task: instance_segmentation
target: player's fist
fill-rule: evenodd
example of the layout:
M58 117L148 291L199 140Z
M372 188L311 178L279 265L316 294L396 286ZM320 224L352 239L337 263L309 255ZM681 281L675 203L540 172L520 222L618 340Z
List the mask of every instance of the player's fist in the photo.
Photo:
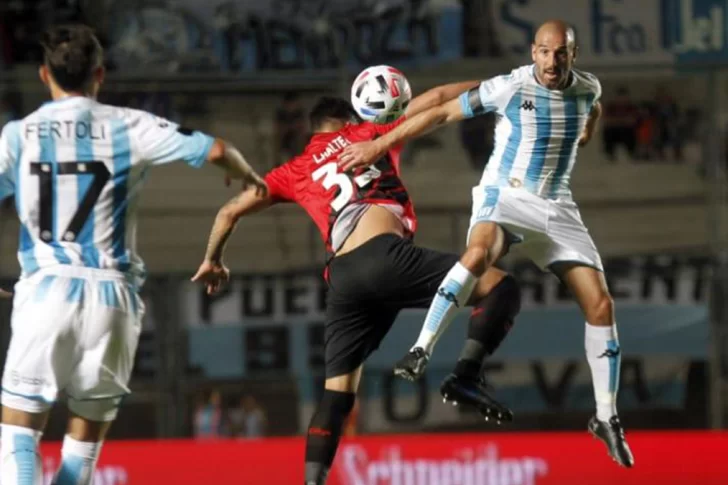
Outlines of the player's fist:
M216 294L229 281L230 273L229 269L221 262L215 262L205 260L200 266L196 274L191 279L190 281L202 283L206 288L208 295Z
M338 165L342 171L346 171L362 167L368 167L378 160L383 154L381 147L374 141L368 141L364 142L356 143L347 146L339 156L338 161Z
M592 137L592 133L591 130L589 130L585 129L578 141L578 147L582 147L589 143Z
M1 288L0 289L0 299L10 299L13 297L13 293L11 292L6 291Z

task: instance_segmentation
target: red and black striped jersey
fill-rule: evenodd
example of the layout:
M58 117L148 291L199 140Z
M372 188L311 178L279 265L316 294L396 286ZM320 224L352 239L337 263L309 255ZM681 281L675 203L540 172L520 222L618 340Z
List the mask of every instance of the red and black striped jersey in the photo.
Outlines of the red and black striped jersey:
M359 217L347 217L359 207L369 204L375 204L390 208L400 219L410 235L414 234L417 224L414 208L408 193L400 177L400 148L392 150L370 167L344 172L338 167L337 160L340 153L349 144L372 140L391 131L406 118L402 117L393 123L384 125L370 123L348 124L336 132L314 134L302 154L269 172L265 177L271 197L278 202L294 202L301 206L315 222L330 253L334 252L344 240L337 241L334 232L348 236ZM339 228L342 221L352 227Z

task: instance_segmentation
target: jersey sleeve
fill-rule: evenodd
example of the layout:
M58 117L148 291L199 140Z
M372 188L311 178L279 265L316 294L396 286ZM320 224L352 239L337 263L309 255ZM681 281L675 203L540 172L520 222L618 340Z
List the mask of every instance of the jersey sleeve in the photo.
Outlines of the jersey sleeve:
M598 78L594 75L590 73L584 73L588 81L589 90L590 90L593 97L593 104L600 100L602 93L602 87L600 82Z
M273 169L264 178L264 179L268 187L269 196L276 202L291 202L295 200L295 192L291 175L289 162Z
M139 137L137 143L138 154L140 159L152 165L160 165L178 161L182 161L193 167L198 167L202 166L214 142L214 138L201 132L187 129L173 122L146 112L142 112L138 121L138 129Z
M468 118L491 112L502 114L516 88L513 74L497 76L481 82L479 86L471 89L460 95L459 99L462 112L465 117Z
M594 98L593 103L599 102L602 94L602 89L600 81L595 77L594 78L594 82L595 80L594 87Z
M20 143L19 126L18 122L9 122L4 127L0 136L0 201L14 194L16 181L15 178L15 165L20 162L17 160L20 148Z

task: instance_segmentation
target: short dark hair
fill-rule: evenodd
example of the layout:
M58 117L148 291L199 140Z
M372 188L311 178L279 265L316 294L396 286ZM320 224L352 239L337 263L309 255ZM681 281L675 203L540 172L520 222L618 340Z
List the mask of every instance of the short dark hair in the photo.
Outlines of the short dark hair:
M349 102L342 98L325 96L320 98L316 104L311 110L309 116L310 125L312 130L316 131L320 128L322 124L328 120L334 120L357 123L361 120L354 109Z
M44 63L48 68L57 84L66 91L82 90L88 87L93 77L94 70L103 64L103 48L91 28L80 24L71 24L52 27L44 33L41 42L44 53Z

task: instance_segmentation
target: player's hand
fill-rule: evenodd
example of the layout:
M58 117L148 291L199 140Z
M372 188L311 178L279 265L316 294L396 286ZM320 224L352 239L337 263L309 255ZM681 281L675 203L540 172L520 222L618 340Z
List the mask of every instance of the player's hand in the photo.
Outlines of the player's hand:
M342 171L346 171L362 167L368 167L378 160L383 154L381 147L374 141L364 141L366 142L355 143L347 146L339 156L338 161L338 165Z
M13 293L11 292L6 291L1 288L0 289L0 299L10 299L13 297Z
M594 130L589 128L590 127L585 127L578 141L578 147L582 147L589 143L592 138Z
M245 175L242 179L242 189L246 190L253 187L257 196L265 197L268 193L268 189L267 185L263 179L255 172L250 173Z
M196 274L191 279L192 282L199 282L206 286L208 296L217 293L223 286L229 282L230 272L228 268L221 262L214 262L205 260L200 266Z

